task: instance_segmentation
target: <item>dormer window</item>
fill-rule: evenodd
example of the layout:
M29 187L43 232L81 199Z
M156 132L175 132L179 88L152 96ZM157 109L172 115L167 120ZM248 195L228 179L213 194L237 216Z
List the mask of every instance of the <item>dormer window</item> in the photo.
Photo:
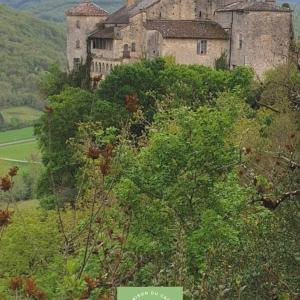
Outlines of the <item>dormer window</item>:
M80 21L78 19L76 22L76 28L79 29L80 29Z

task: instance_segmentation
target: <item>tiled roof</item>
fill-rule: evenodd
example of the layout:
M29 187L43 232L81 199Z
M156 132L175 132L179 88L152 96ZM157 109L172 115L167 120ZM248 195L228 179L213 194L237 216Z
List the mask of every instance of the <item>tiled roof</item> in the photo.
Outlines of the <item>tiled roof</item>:
M126 5L122 7L118 10L109 16L105 22L105 23L110 24L128 24L129 22L129 18L139 13L140 11L145 9L160 1L161 0L137 0L132 6L128 7Z
M114 27L106 27L108 28L103 28L96 31L92 33L89 37L90 38L114 38L115 34L114 33Z
M127 6L123 6L118 10L110 15L108 17L105 21L106 24L128 24L129 22L129 12Z
M216 10L219 11L267 11L286 12L291 12L290 8L282 7L275 4L277 3L270 1L265 1L263 2L254 2L250 3L240 2L236 2L228 5L223 8Z
M103 9L97 5L88 0L84 0L86 1L82 1L82 2L66 11L66 15L69 16L108 16L108 12Z
M228 39L228 35L224 29L217 23L212 21L207 21L185 20L148 20L144 25L147 30L155 30L160 32L164 38L191 38L220 39Z

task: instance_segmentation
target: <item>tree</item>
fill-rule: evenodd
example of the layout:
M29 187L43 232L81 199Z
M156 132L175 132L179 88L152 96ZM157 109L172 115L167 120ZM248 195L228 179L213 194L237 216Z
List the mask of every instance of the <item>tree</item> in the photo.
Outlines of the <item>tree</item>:
M81 122L85 122L93 120L100 122L105 126L120 126L121 122L126 116L125 110L117 105L98 99L90 92L82 90L78 88L74 88L68 87L60 95L56 95L49 98L49 105L46 109L44 114L35 128L35 133L38 138L43 156L43 162L46 168L46 172L42 175L39 186L40 193L52 194L54 189L73 189L75 185L76 172L79 166L73 163L73 151L68 145L68 140L76 136L77 127Z

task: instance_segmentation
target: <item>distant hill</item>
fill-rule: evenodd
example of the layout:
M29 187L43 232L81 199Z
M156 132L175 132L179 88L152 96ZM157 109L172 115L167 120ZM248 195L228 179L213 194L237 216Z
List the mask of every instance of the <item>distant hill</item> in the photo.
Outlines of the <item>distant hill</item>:
M64 12L70 7L75 5L82 0L0 0L0 2L9 6L16 9L29 11L37 17L47 20L62 21L64 20ZM124 0L94 0L95 4L96 3L108 11L111 12L115 10L121 6Z
M64 66L66 61L65 54L65 33L64 26L49 22L43 21L25 13L14 10L4 5L0 5L0 106L23 105L27 105L38 106L40 98L37 91L36 83L40 72L48 67L49 64L56 63Z

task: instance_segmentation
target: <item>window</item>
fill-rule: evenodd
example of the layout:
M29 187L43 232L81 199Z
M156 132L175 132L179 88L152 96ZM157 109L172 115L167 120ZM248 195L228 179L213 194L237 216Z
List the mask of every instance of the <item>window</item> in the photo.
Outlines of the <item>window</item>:
M80 21L78 19L76 22L76 28L80 29Z
M97 61L96 63L96 67L95 70L97 74L99 71L99 65Z
M76 43L76 48L79 49L80 47L80 40L77 40Z
M207 40L201 40L197 42L197 54L199 55L203 55L207 54Z
M130 55L129 48L128 44L124 44L123 49L123 58L130 58Z
M242 49L243 45L242 35L240 33L239 38L239 49Z
M73 63L75 72L76 71L78 71L80 67L81 62L80 58L74 58Z
M134 41L131 46L131 50L132 52L136 52L136 44Z
M91 72L94 72L95 68L95 63L93 61L91 67ZM96 64L97 64L97 63L96 62Z
M113 46L113 40L111 39L97 38L99 39L93 39L92 44L93 49L99 49L108 50L112 50Z
M200 10L199 14L199 18L203 17L202 16L202 12Z

